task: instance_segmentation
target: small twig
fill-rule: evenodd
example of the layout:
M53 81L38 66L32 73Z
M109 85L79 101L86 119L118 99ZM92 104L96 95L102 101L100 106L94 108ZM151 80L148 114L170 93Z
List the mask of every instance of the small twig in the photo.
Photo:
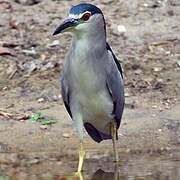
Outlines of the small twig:
M4 116L4 117L8 118L12 117L12 114L6 112L5 110L1 109L0 110L0 116Z
M16 73L17 71L17 69L16 69L10 74L9 79L12 79Z

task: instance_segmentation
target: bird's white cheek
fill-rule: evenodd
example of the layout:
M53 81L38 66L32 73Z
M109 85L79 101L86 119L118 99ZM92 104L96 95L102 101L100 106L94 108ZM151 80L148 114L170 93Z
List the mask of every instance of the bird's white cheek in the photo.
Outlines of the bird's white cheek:
M88 24L87 23L83 23L78 25L74 28L77 30L87 30L88 28Z

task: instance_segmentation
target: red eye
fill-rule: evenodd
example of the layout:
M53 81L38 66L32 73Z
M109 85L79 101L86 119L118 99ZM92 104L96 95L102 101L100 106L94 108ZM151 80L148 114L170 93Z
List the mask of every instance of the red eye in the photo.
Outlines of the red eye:
M81 20L86 21L90 18L91 14L92 13L85 13L81 18Z

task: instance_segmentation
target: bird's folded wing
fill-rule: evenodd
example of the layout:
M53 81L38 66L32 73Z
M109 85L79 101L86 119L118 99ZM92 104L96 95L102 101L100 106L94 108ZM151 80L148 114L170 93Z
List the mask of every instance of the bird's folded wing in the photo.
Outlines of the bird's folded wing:
M116 60L115 61L114 56L115 56L112 51L113 50L108 50L109 55L109 59L108 63L106 67L106 72L107 76L106 81L107 89L112 99L114 107L113 110L112 114L113 114L115 121L116 119L117 128L119 128L123 111L124 107L124 88L122 76L122 70L120 64L118 66L117 63L119 63L116 58Z
M71 118L72 118L72 115L69 102L70 92L66 81L63 75L61 78L61 92L62 96L66 109L68 112Z
M112 56L113 58L111 59L115 61L113 62L115 62L118 69L123 79L123 70L118 60L112 50L108 43L106 43L106 47L108 51Z

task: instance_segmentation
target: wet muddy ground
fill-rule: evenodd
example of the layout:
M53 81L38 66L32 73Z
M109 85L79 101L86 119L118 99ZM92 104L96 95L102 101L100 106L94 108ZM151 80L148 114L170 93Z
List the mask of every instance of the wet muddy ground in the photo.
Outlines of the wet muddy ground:
M85 133L85 146L87 150L84 172L78 176L72 176L77 167L78 153L78 140L71 121L64 108L59 89L59 78L65 53L69 45L71 37L67 34L55 38L50 35L67 14L67 10L73 5L80 1L42 0L0 0L0 119L0 180L13 179L27 179L31 180L36 179L83 179L104 180L119 179L176 180L180 179L180 33L180 4L178 0L166 0L154 1L150 0L104 1L91 1L103 10L108 28L108 41L123 65L125 76L125 86L126 104L121 127L119 133L118 149L121 161L119 168L114 168L111 141L105 141L99 144L94 143ZM50 125L42 125L42 122L32 122L31 116L40 112L45 118L56 122Z

